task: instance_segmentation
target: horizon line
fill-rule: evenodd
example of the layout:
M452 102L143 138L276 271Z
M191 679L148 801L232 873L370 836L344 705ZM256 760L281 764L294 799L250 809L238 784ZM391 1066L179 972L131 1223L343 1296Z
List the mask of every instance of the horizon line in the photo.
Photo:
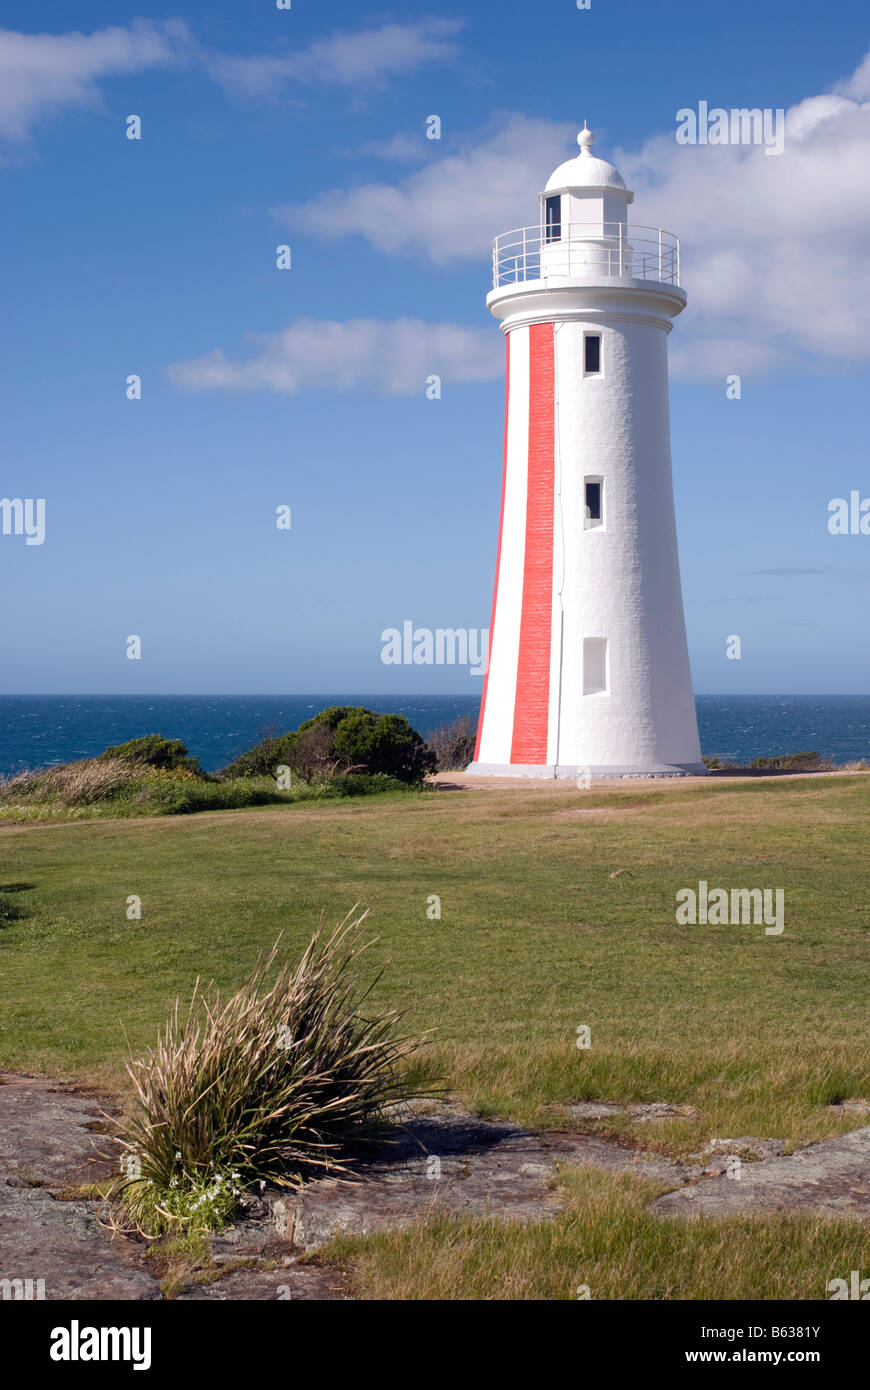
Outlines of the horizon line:
M140 692L118 691L101 692L89 691L31 692L0 692L0 699L30 698L43 699L80 698L128 698L132 699L169 698L233 699L280 698L310 698L333 697L336 692L322 691L304 692L270 692L266 691L246 692L211 692L193 691L171 692L149 691ZM727 692L723 691L693 691L694 698L850 698L870 695L870 690L821 692L776 691ZM421 699L444 698L466 699L481 698L481 692L451 692L447 691L409 692L348 691L344 694L366 698L389 699Z

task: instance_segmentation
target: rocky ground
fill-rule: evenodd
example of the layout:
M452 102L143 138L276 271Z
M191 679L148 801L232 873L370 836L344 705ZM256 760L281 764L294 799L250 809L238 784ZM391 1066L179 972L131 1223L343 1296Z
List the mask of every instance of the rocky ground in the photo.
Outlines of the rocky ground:
M557 1131L531 1133L509 1123L481 1120L448 1103L402 1115L395 1142L358 1168L353 1180L322 1179L295 1196L270 1187L247 1199L242 1220L211 1239L212 1267L179 1280L173 1294L181 1300L345 1299L351 1296L342 1272L323 1263L298 1263L302 1253L314 1251L336 1233L358 1234L404 1225L426 1214L488 1215L511 1220L544 1220L560 1206L551 1182L559 1164L586 1165L649 1177L671 1189L652 1205L664 1218L781 1209L870 1218L870 1127L818 1143L786 1157L781 1142L745 1136L712 1141L706 1152L683 1163L596 1136ZM0 1075L0 1279L42 1279L48 1300L160 1299L165 1295L145 1243L110 1232L102 1202L83 1198L81 1189L114 1171L105 1135L111 1098L61 1082L6 1073ZM630 1107L635 1117L649 1123L682 1110L664 1104ZM593 1118L619 1112L620 1107L602 1101L573 1107L578 1117ZM740 1181L733 1181L734 1158L740 1158Z

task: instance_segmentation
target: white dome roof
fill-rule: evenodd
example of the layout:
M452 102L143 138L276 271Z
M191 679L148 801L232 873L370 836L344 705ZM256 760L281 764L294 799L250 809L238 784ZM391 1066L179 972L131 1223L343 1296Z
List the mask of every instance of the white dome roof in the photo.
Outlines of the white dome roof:
M561 164L553 173L547 182L545 191L567 188L593 188L626 190L626 186L622 177L616 168L606 161L590 155L590 147L594 139L593 133L585 127L576 138L581 151L578 156Z

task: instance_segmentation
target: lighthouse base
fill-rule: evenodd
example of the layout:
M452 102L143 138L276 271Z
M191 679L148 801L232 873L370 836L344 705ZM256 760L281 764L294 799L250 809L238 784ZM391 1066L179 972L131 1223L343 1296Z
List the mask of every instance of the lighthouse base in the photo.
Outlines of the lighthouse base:
M707 775L708 770L704 763L631 765L622 766L520 765L491 764L472 762L465 770L468 775L490 777L583 780L646 778L669 778Z

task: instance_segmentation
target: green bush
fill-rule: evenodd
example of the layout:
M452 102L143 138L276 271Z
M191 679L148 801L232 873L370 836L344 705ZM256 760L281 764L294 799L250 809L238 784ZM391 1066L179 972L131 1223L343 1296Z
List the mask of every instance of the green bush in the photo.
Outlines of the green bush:
M287 764L287 753L289 744L296 736L288 733L278 737L269 735L252 748L240 754L216 774L220 780L268 776L274 779L276 767Z
M335 758L344 772L363 772L369 774L382 774L409 783L418 782L435 767L435 757L405 717L397 714L378 714L363 707L331 707L299 726L298 741L304 744L306 737L330 735Z
M169 739L156 734L130 740L120 745L108 747L100 758L106 760L118 759L139 766L146 766L163 770L172 770L183 769L202 776L198 758L190 756L187 748L182 741Z
M361 708L350 712L334 727L335 751L348 768L361 768L370 773L381 773L408 782L419 782L435 768L435 757L405 717L397 714L376 715L369 711Z
M750 768L801 771L810 771L831 770L833 766L832 760L827 758L821 758L817 751L806 751L797 753L755 758L751 764Z
M833 759L821 757L817 751L805 751L796 753L756 757L750 764L740 764L705 755L702 759L707 768L713 770L745 771L750 770L794 771L830 771L834 769Z
M267 771L274 776L279 765L289 767L292 776L306 783L325 783L352 775L381 776L407 784L419 784L436 766L435 755L403 715L378 714L362 707L330 707L302 723L296 731L265 739L224 768L219 775L222 780L261 775Z

